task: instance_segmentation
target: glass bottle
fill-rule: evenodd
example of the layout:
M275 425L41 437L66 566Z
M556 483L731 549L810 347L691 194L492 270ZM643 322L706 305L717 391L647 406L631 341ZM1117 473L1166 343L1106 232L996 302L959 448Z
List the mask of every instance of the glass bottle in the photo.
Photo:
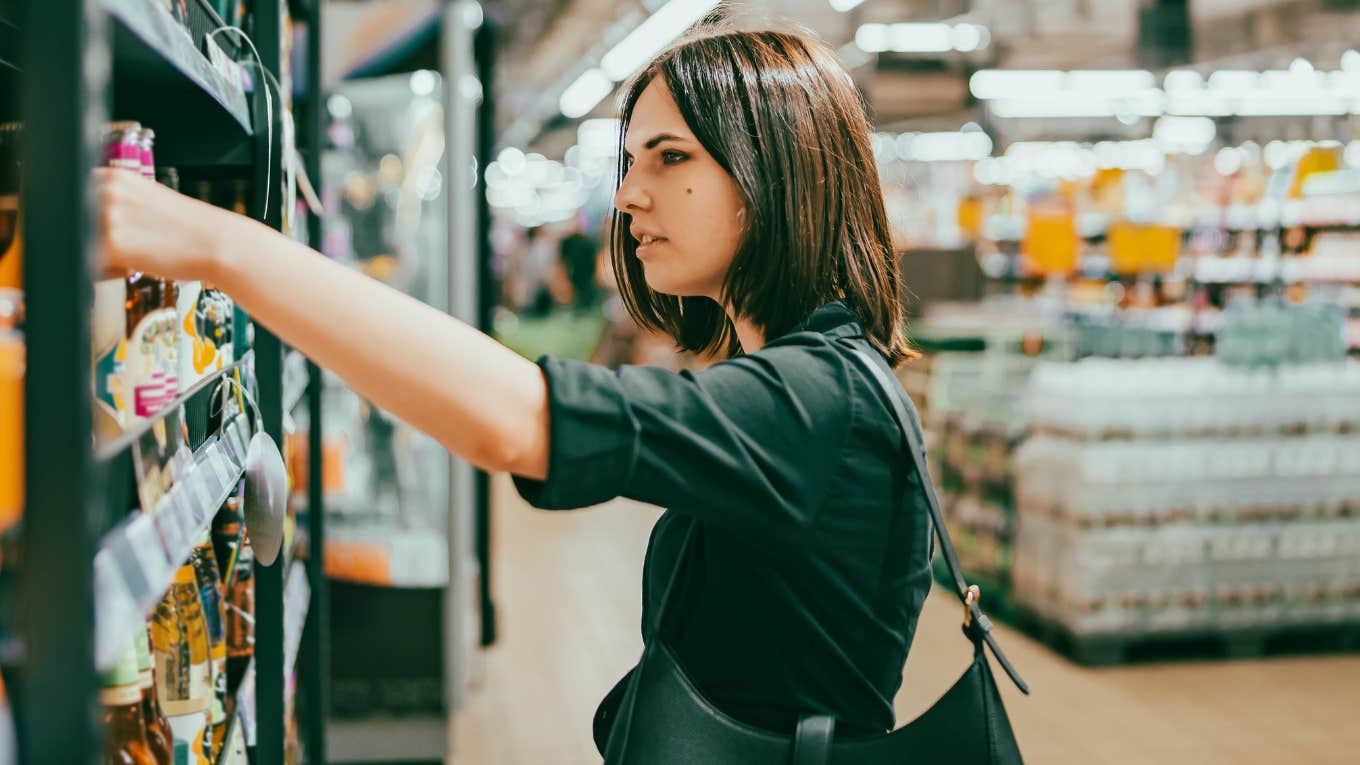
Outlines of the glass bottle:
M22 135L21 125L17 123L0 124L0 288L22 290L22 260L23 256L19 190L19 142Z
M117 663L102 679L101 701L105 709L104 720L106 728L104 762L108 765L159 765L146 739L144 722L142 717L141 690L134 642L129 641Z
M0 674L0 762L17 762L16 741L16 732L10 706L6 694L3 676Z
M194 570L207 625L210 644L210 659L212 674L211 742L213 753L220 752L226 734L227 722L225 703L227 690L226 649L222 589L222 584L212 542L206 530L191 555L191 564Z
M163 708L169 720L177 747L184 745L192 763L207 762L203 749L203 737L209 722L208 718L211 702L207 634L192 567L181 565L169 590L158 606L153 621L153 643L156 650L157 668L157 686Z
M154 661L151 650L151 636L148 628L136 631L133 637L139 672L139 683L141 690L141 708L147 742L157 762L161 765L173 765L174 740L173 733L160 705L154 678Z
M228 673L233 682L228 686L233 689L243 674L253 654L254 640L254 605L253 552L247 540L238 497L231 497L214 519L213 540L221 571L225 572L225 632Z

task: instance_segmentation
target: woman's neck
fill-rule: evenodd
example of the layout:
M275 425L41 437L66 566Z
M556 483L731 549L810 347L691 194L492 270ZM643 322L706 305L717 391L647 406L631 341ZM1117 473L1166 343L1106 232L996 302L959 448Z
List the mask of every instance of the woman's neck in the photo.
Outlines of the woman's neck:
M729 308L728 313L744 353L752 353L761 349L765 343L764 330L746 318L734 316Z

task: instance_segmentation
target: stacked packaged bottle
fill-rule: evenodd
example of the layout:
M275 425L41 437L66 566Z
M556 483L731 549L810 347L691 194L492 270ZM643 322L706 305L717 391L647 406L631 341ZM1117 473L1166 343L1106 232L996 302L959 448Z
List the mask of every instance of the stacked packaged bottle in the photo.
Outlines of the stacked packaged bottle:
M148 740L148 726L143 714L142 691L134 640L129 640L116 664L103 675L100 697L104 709L105 741L103 762L107 765L162 765Z
M92 383L96 414L96 442L105 443L121 435L124 430L156 414L176 399L180 391L232 363L233 305L223 292L192 282L180 284L136 272L126 277L100 280L96 284L92 320ZM179 177L176 168L156 168L154 156L154 133L135 122L112 123L106 132L105 165L137 172L179 191Z
M1091 358L1074 363L1044 363L1035 370L1030 387L1030 424L1033 434L1016 452L1017 535L1012 581L1014 599L1044 620L1061 625L1077 636L1136 635L1328 625L1360 620L1360 467L1360 363L1345 360L1274 367L1238 367L1210 358L1124 360Z
M17 762L17 740L14 722L2 675L0 675L0 763L10 763Z
M19 204L18 153L19 125L0 125L0 534L14 524L23 509L23 386L25 362L25 347L23 338L22 241Z

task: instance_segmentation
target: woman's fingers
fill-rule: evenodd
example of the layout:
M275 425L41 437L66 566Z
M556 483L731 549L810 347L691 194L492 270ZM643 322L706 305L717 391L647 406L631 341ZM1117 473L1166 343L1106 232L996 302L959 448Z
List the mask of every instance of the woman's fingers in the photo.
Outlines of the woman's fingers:
M93 180L99 241L98 256L98 272L112 275L140 270L158 277L182 280L204 279L210 253L212 217L226 213L183 196L170 189L128 170L112 168L96 168Z

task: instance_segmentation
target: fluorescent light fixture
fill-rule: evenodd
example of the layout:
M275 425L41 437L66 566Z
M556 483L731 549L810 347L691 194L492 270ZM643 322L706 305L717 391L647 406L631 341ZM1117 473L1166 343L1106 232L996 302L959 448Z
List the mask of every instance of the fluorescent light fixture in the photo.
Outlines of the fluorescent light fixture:
M987 101L994 116L1011 118L1082 117L1116 117L1130 124L1138 118L1170 115L1179 117L1290 116L1360 114L1360 69L1318 73L1306 61L1298 60L1287 70L1260 72L1236 70L1215 71L1206 79L1195 70L1170 71L1163 80L1163 88L1157 88L1155 77L1148 71L1051 71L985 70L975 73L969 82L973 97Z
M951 51L953 47L951 36L952 29L948 24L930 23L898 23L891 26L889 32L890 47L895 52L941 53Z
M1259 86L1260 76L1259 72L1236 70L1221 70L1211 73L1209 80L1209 87L1218 90L1228 92L1237 92L1254 90Z
M1163 96L1160 91L1153 89L1135 97L1101 98L1089 93L1058 92L1047 98L1003 98L990 101L989 106L994 115L1001 118L1045 118L1112 117L1138 118L1160 116L1163 112Z
M856 31L855 42L860 49L868 53L881 53L889 51L901 53L946 53L951 51L972 52L988 46L991 36L985 27L973 24L924 23L905 23L885 24L873 23L861 25Z
M1042 97L1050 94L1064 86L1066 73L1061 71L991 70L980 70L970 77L970 90L975 98L982 100L1002 98L1021 98Z
M1203 76L1198 72L1191 70L1176 70L1167 73L1163 81L1163 87L1169 94L1176 91L1197 90L1203 89L1205 82Z
M559 103L562 114L572 119L584 116L589 113L613 91L615 82L600 68L592 68L581 75L562 93Z
M951 40L954 50L965 53L972 52L985 48L990 42L990 34L987 28L977 24L956 24L951 31Z
M856 31L855 40L857 46L862 50L868 53L881 53L890 50L888 30L888 24L864 24Z
M1168 153L1179 153L1197 156L1203 153L1213 141L1216 136L1216 128L1212 119L1202 117L1166 116L1157 120L1153 130L1153 139L1162 150Z
M1076 91L1093 91L1112 97L1137 93L1155 87L1155 78L1149 70L1084 70L1067 72L1066 88Z
M829 0L832 9L842 13L847 12L859 6L865 0Z
M601 61L602 72L615 82L625 80L649 61L666 46L703 18L719 4L719 0L671 0L643 22L605 55Z
M993 145L991 140L984 132L944 132L915 134L907 144L904 151L903 141L899 138L898 145L899 155L917 161L926 162L979 160L989 156Z

